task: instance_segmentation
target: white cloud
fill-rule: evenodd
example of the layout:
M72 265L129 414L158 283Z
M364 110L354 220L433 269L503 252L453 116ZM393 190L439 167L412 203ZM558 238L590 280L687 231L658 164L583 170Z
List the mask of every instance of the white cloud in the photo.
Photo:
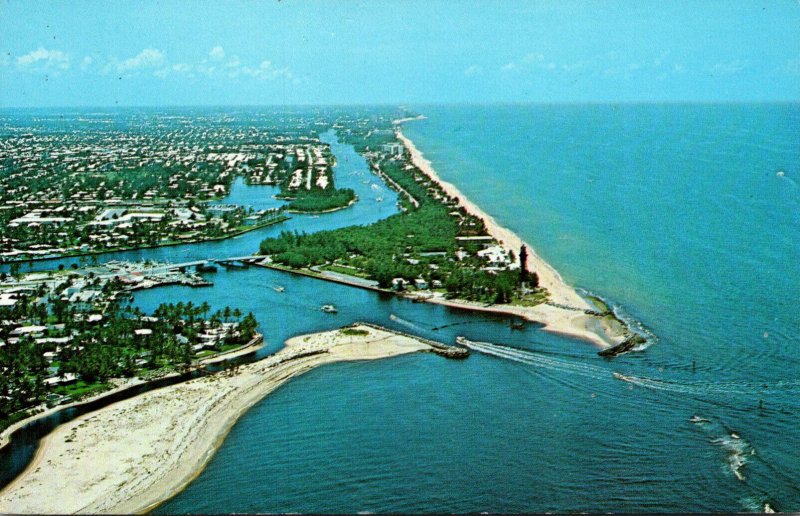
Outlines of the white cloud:
M464 70L464 75L468 77L472 77L473 76L482 74L483 70L482 67L475 65L471 65Z
M239 57L237 55L233 55L224 66L230 68L238 68L241 64Z
M172 66L172 70L179 73L187 73L191 72L193 68L192 65L185 63L177 63Z
M153 48L146 48L137 55L116 64L116 70L119 72L123 72L140 69L160 66L164 64L166 60L164 54L160 50Z
M713 75L730 75L735 74L744 69L748 64L740 60L735 60L733 61L725 62L721 62L714 65L708 71Z
M267 80L273 80L279 78L284 78L291 81L296 84L301 81L286 67L280 68L275 68L269 60L263 60L257 68L253 68L245 66L241 68L241 73L246 76Z
M209 53L209 57L214 61L220 61L224 59L226 54L224 48L218 45L212 48Z
M39 48L16 58L16 62L19 67L31 69L32 68L41 68L55 70L67 70L70 66L70 56L59 50L48 50L40 46Z
M510 62L501 67L501 71L509 71L513 70L518 67L517 66L514 62Z
M545 58L543 54L539 53L529 53L523 58L523 62L528 64L540 62L543 62Z
M90 56L85 56L81 62L80 66L82 70L85 70L89 68L93 61L93 58Z

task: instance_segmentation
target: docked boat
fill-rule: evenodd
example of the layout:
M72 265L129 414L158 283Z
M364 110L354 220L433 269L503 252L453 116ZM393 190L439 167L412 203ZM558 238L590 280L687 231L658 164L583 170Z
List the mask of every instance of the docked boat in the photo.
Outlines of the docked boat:
M326 304L321 307L321 311L328 313L337 313L338 311L335 306L330 304Z

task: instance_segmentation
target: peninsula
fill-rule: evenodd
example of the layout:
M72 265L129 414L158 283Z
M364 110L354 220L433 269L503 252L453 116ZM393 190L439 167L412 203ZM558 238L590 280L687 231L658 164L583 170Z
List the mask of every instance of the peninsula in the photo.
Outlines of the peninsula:
M259 254L266 257L258 264L356 286L392 292L417 300L472 310L509 314L543 325L544 330L592 342L608 357L629 350L645 340L633 331L601 301L594 306L563 281L557 271L537 255L529 244L499 224L450 183L443 181L411 140L402 133L401 124L419 118L405 118L370 126L368 130L349 127L339 135L366 158L372 171L399 194L401 212L367 226L346 227L312 234L287 232L262 242Z
M544 330L578 338L592 342L601 347L606 348L620 344L626 337L625 331L618 320L591 313L596 310L570 286L565 283L560 275L553 267L538 256L531 246L510 230L500 225L488 214L470 200L453 184L442 180L438 175L431 164L409 138L404 135L398 122L396 134L409 152L412 163L441 187L448 196L454 199L472 215L483 220L487 231L509 254L524 247L527 249L526 269L537 273L539 286L544 288L549 294L548 302L530 306L508 305L496 306L486 306L478 303L455 299L448 300L441 296L432 296L426 300L431 302L469 309L516 314L528 320L544 324Z
M340 361L371 360L436 349L424 341L368 325L357 324L342 329L295 337L288 340L285 348L267 358L234 369L148 392L85 415L61 426L43 440L34 459L20 476L0 492L0 513L132 513L146 511L180 491L201 471L238 418L254 404L289 380L321 365Z

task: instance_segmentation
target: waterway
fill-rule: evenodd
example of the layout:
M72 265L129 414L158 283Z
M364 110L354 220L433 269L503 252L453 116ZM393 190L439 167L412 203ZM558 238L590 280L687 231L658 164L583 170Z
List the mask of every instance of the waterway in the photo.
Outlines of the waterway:
M507 319L425 304L256 267L207 275L216 285L205 289L170 287L136 293L134 303L148 311L162 302L185 300L254 312L268 341L260 355L279 349L286 337L365 320L450 343L458 335L486 343L465 362L421 354L374 362L337 364L319 368L281 387L242 416L207 467L183 492L156 509L156 513L249 512L538 512L555 511L720 512L759 511L766 502L781 510L800 511L798 441L797 312L792 301L798 291L798 193L800 112L796 105L738 106L485 106L420 108L429 120L409 124L406 131L439 171L504 224L516 230L572 282L611 299L655 331L657 338L649 350L605 360L588 344L547 334L533 327L512 331ZM355 188L362 200L350 209L317 217L295 216L291 221L228 241L106 255L98 259L154 259L176 261L251 254L262 238L285 229L316 230L374 221L394 212L394 199L368 205L358 155L331 139L338 160L336 186ZM325 314L318 309L324 302L337 305L339 314ZM503 170L492 168L501 155Z

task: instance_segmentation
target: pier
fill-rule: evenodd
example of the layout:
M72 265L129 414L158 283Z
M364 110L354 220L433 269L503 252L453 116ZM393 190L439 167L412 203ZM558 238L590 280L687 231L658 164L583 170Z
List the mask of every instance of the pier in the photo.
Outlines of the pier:
M436 341L401 331L387 328L376 324L365 322L357 322L350 326L363 325L381 331L388 332L404 336L413 339L421 341L432 347L431 352L446 358L457 359L466 359L470 354L470 349L449 345Z

